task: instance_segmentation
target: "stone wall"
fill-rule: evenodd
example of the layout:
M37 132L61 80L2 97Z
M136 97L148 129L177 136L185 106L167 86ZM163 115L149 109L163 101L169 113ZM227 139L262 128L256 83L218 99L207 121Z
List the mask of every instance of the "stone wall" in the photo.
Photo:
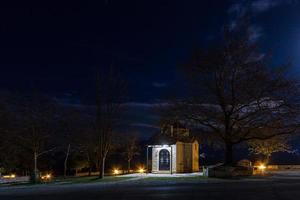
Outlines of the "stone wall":
M269 170L300 170L300 165L268 165L267 168Z

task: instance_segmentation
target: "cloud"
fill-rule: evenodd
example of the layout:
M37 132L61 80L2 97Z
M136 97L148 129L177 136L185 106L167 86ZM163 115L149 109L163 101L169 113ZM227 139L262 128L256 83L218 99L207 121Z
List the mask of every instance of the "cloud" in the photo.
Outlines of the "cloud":
M296 4L300 1L298 0L251 0L238 0L238 1L230 6L227 13L236 15L236 17L240 17L244 15L248 12L250 11L252 14L256 14L256 15L261 13L266 12L272 9L273 8L284 5L291 5Z
M157 107L164 107L170 105L169 103L165 102L154 102L156 103L148 102L126 102L121 105L125 107L138 108L136 109L142 108L149 109ZM66 107L86 108L90 109L94 109L96 108L95 105L89 105L78 103L70 102L64 99L60 98L52 98L58 103Z
M247 11L247 5L244 3L247 1L243 1L241 2L232 4L229 8L228 10L228 14L231 15L235 15L236 18L240 18L240 17L245 15Z
M272 8L277 6L281 4L282 2L278 0L255 0L257 1L253 1L251 5L251 8L253 12L257 12L257 13L261 12L265 12L271 9Z
M152 134L157 132L160 128L156 125L159 124L160 116L159 112L157 112L156 108L169 105L167 102L127 102L122 104L124 107L124 113L121 114L123 120L119 121L117 129L121 131L126 131L128 130L139 133L141 137L145 138L149 138ZM96 109L95 105L88 105L75 102L64 99L54 98L62 106L69 108L74 108L82 110L85 115L83 116L84 118L88 117L89 120L94 118Z
M161 129L159 127L151 124L143 123L132 123L131 126L139 127L144 128Z
M153 82L152 85L153 87L162 88L167 86L167 83L163 82Z
M128 103L124 103L123 105L129 107L135 107L150 108L165 106L168 106L169 104L165 102L159 103L153 103L137 102L126 102Z
M246 61L246 63L255 62L256 62L260 61L264 59L266 55L263 53L258 53L260 54L256 54L250 55Z
M263 30L262 27L255 25L253 25L249 27L249 31L250 35L249 36L249 40L250 42L254 42L258 40L263 34Z
M256 12L265 12L276 6L277 6L281 3L279 1L271 0L256 0L258 1L253 1L251 5L252 10Z
M253 12L259 13L268 11L273 8L279 6L286 4L294 4L298 3L298 0L256 0L251 3L251 8Z
M238 21L244 17L246 15L250 14L254 16L267 12L273 8L285 5L289 5L298 3L298 0L241 0L237 1L229 7L228 12L230 18L229 23L229 29L234 30L236 26ZM263 34L263 30L262 27L256 25L252 25L249 30L250 32L250 36L249 40L250 42L254 42L258 40Z

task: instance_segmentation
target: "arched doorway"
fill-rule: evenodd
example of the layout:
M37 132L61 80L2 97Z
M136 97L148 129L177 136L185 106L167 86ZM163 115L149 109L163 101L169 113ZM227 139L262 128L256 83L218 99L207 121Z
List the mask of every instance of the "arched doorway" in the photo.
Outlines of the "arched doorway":
M159 170L165 171L170 170L170 154L168 150L164 149L162 149L159 153Z

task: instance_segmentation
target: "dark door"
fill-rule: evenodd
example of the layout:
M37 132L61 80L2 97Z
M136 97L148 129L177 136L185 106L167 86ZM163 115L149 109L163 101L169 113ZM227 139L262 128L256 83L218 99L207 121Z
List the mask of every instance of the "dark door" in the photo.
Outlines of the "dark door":
M168 150L164 149L162 149L159 153L159 170L170 170L170 154Z

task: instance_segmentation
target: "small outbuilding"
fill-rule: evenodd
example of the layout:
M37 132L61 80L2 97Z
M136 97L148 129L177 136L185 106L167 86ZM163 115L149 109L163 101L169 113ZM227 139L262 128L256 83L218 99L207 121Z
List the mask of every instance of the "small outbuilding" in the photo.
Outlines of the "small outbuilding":
M156 135L152 141L152 144L147 146L147 159L147 165L151 164L151 170L152 173L184 173L199 172L199 144L197 140L190 137L189 130L185 128L178 123L169 126L168 130L161 131L161 133ZM151 158L149 158L148 156L151 152ZM150 164L148 161L151 159L151 162Z

